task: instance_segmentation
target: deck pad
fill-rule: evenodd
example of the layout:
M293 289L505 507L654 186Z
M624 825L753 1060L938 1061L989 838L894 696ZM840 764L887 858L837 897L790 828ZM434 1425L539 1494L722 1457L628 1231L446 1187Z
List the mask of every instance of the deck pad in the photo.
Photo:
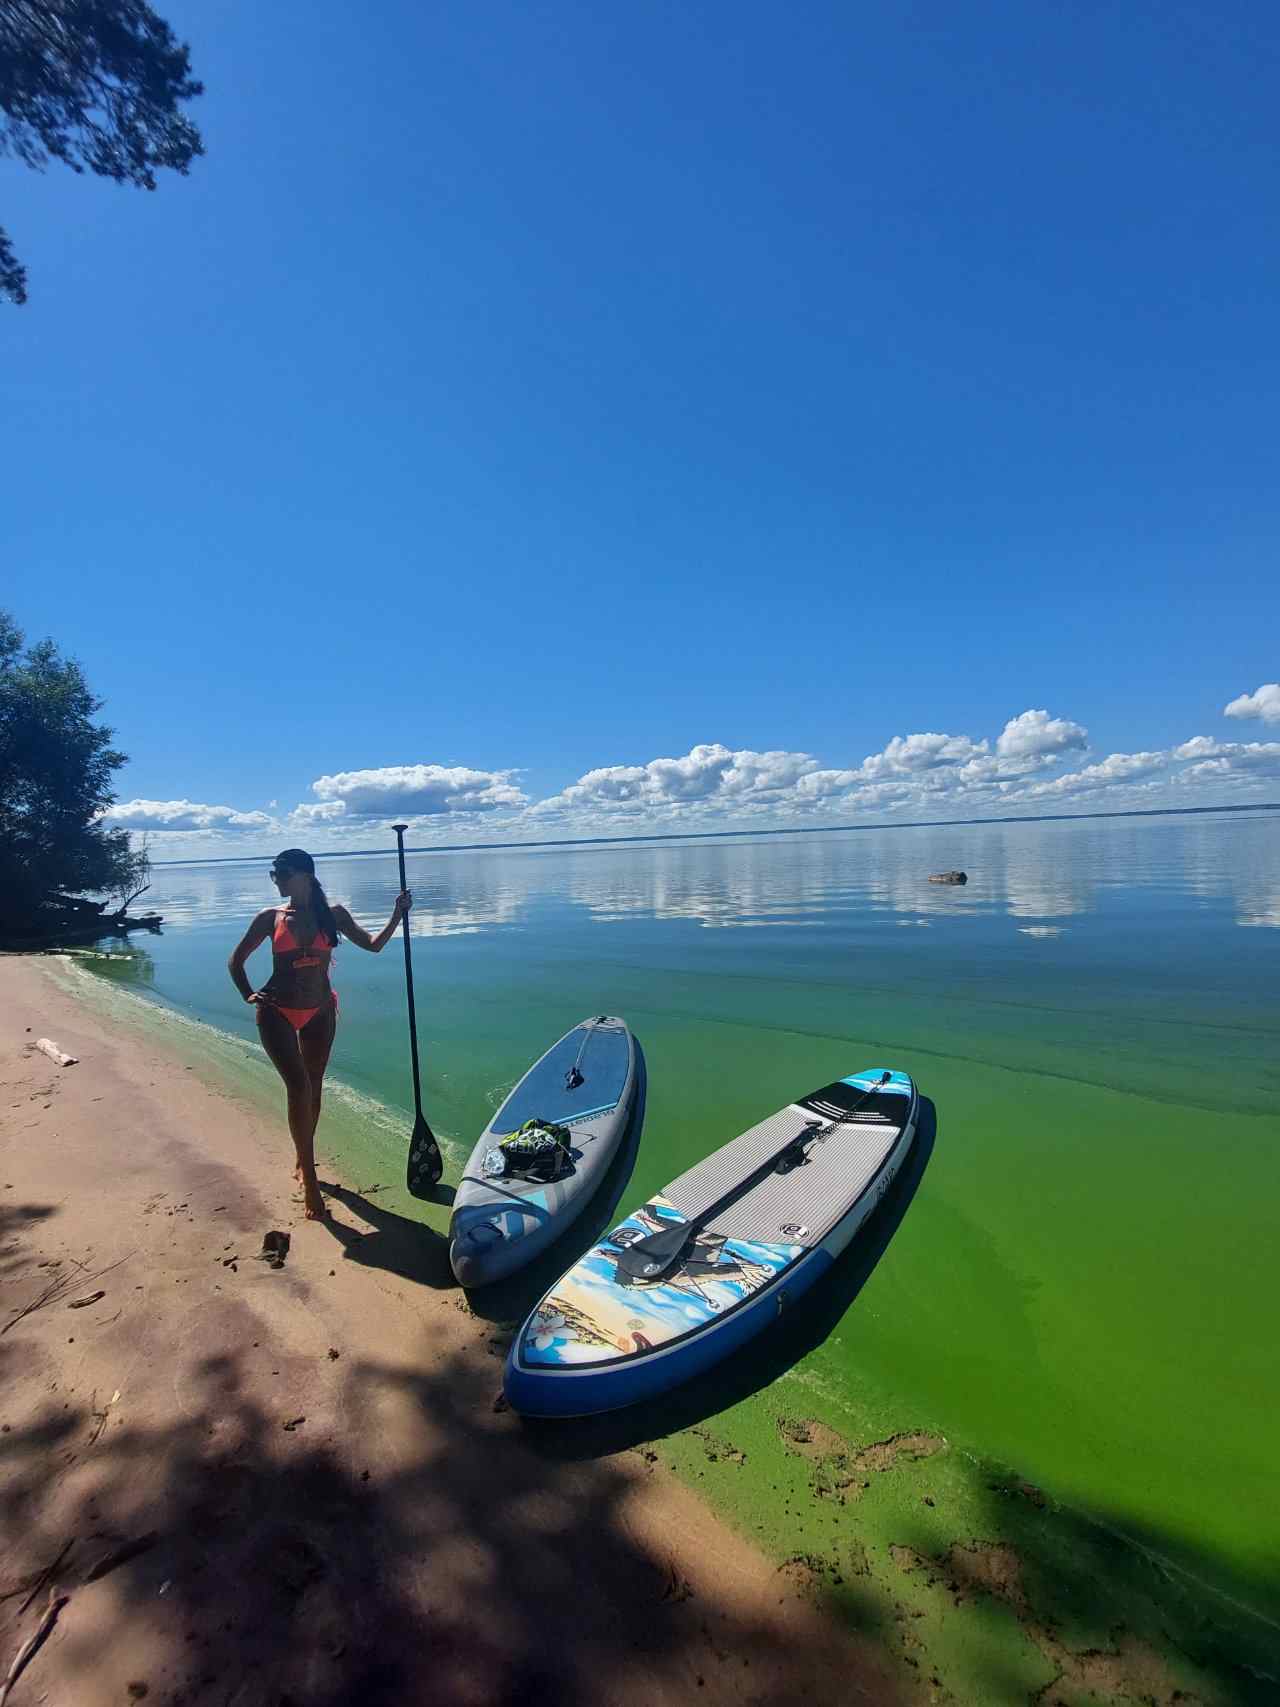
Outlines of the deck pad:
M793 1136L799 1136L814 1122L835 1127L809 1147L803 1167L771 1176L716 1218L711 1228L726 1237L766 1242L795 1240L808 1246L819 1242L880 1169L909 1114L912 1086L900 1072L863 1102L875 1079L870 1075L856 1075L815 1092L757 1124L687 1171L665 1188L664 1197L688 1219L694 1218Z
M574 1028L546 1053L516 1085L486 1129L495 1140L516 1131L526 1120L535 1118L566 1125L612 1111L622 1095L631 1069L631 1045L626 1028L618 1022L591 1021Z

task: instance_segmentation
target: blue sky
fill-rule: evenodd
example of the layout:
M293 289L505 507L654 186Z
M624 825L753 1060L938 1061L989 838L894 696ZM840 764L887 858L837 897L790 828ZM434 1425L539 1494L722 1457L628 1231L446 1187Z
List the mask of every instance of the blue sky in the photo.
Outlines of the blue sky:
M422 841L1280 798L1280 675L1280 497L1276 461L1280 27L1273 7L973 5L410 6L183 4L159 6L192 47L208 156L151 195L0 161L3 221L30 270L31 304L0 314L4 383L0 598L33 636L51 633L84 662L133 761L120 778L122 821L160 831L161 853L374 843L401 812Z

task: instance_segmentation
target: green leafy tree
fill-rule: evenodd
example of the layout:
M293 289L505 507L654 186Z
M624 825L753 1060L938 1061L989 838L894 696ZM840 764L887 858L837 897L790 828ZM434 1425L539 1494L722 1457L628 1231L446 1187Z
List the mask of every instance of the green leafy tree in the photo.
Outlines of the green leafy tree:
M186 175L192 159L204 152L200 133L179 106L203 93L203 86L191 76L189 50L143 0L0 0L0 151L38 170L56 159L78 173L85 171L150 190L156 188L156 170L170 169ZM26 273L0 228L0 294L19 304L26 301Z
M104 828L100 815L113 799L111 777L127 760L112 744L112 731L94 720L103 703L90 691L78 662L64 658L49 639L28 647L12 618L0 611L0 925L10 933L38 929L57 914L63 894L126 894L146 877L147 851L133 852L127 830Z

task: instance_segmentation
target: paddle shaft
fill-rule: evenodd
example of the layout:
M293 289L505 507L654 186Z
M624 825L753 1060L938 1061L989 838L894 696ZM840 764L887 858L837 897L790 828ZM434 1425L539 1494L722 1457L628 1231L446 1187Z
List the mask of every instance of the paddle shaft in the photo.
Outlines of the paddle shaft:
M652 1280L673 1265L688 1244L715 1219L768 1177L792 1151L817 1137L824 1129L822 1121L814 1121L796 1134L711 1205L689 1220L664 1227L623 1249L619 1261L629 1274ZM827 1123L825 1130L829 1132L862 1107L871 1096L888 1082L891 1075L886 1071L839 1119Z
M416 1116L419 1121L425 1120L422 1107L416 1026L416 1016L411 951L409 917L407 911L402 917L402 927L407 995L408 1021L411 1051L412 1078ZM402 893L407 887L404 844L403 837L408 825L394 825L397 838L400 887Z

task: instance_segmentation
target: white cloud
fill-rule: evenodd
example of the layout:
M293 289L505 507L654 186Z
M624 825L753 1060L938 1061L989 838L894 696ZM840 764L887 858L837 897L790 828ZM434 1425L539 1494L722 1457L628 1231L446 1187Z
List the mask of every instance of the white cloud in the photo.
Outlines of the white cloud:
M747 827L755 820L777 826L883 818L888 820L1007 813L1087 796L1091 807L1157 805L1175 782L1205 783L1218 774L1230 787L1270 775L1274 764L1268 744L1232 745L1197 736L1176 749L1112 753L1096 762L1044 776L1045 771L1088 746L1085 726L1040 708L1010 718L996 741L969 735L926 732L896 736L856 766L830 767L801 752L733 750L719 743L699 744L683 757L595 769L521 815L511 825L513 834L554 817L571 833L594 834L636 829ZM1188 765L1190 760L1215 760L1213 768Z
M1067 752L1085 750L1088 740L1087 731L1081 725L1066 719L1050 717L1047 709L1029 709L1007 722L996 743L996 756L1011 766L1035 768L1047 762L1052 762Z
M1268 777L1280 777L1280 742L1254 742L1240 745L1232 744L1223 752L1233 771Z
M1113 753L1103 760L1073 772L1062 773L1051 780L1027 785L1018 791L1018 799L1031 800L1093 791L1150 777L1167 768L1170 756L1162 751L1145 751L1131 754Z
M732 797L770 795L790 788L804 775L812 771L816 762L811 755L776 750L760 753L742 749L732 755L733 761L722 777L721 790Z
M988 739L929 732L894 737L880 753L866 757L853 781L881 782L893 779L910 784L905 793L916 793L922 805L946 795L969 796L977 803L1006 786L1009 780L1057 763L1063 753L1087 747L1087 730L1070 720L1050 717L1047 710L1030 709L1007 722L992 751ZM859 795L858 804L885 805L886 801L866 801Z
M259 811L243 812L226 805L210 805L181 800L159 801L136 799L111 806L103 815L103 820L113 826L139 831L178 832L221 830L258 830L270 827L274 821L268 814Z
M763 802L774 805L805 776L816 771L816 760L808 754L780 751L731 750L719 743L697 744L684 757L655 759L641 765L603 767L587 772L574 783L531 809L537 814L562 815L585 811L643 810L652 814L718 808L749 811Z
M802 802L813 804L823 803L847 793L862 781L861 770L814 769L801 776L796 783L796 794Z
M308 825L332 823L346 815L346 801L338 799L314 803L303 803L295 807L290 814L290 821L304 826Z
M916 774L970 761L987 752L988 744L986 740L975 741L967 736L926 732L892 737L881 753L865 757L859 775L869 780L879 780L904 774Z
M1150 775L1164 768L1168 762L1168 755L1163 751L1141 751L1136 753L1114 753L1098 763L1085 767L1075 775L1098 785Z
M735 749L717 742L695 744L683 755L591 769L550 797L532 803L514 780L519 772L426 764L378 767L326 774L312 783L313 798L284 815L181 800L133 800L111 808L105 821L137 831L155 830L172 837L165 847L221 852L233 845L261 847L269 834L290 834L318 852L369 845L375 819L405 818L417 843L533 840L550 835L582 836L910 820L947 820L1062 808L1086 810L1186 804L1189 790L1208 803L1273 798L1280 773L1280 741L1242 743L1199 734L1166 751L1116 752L1084 765L1087 735L1083 725L1033 708L1008 720L998 737L924 731L898 735L857 763L824 763L804 751Z
M312 783L312 791L322 804L341 805L347 814L362 816L422 815L428 817L518 809L527 803L527 798L511 781L514 771L487 771L430 764L414 764L358 770L321 776Z
M1249 778L1280 777L1280 742L1224 743L1202 736L1187 741L1174 750L1174 757L1181 760L1194 759L1200 761L1181 773L1182 780L1231 776Z
M1227 704L1223 714L1228 717L1238 719L1258 719L1267 723L1280 723L1280 682L1262 683L1254 694L1242 694Z

